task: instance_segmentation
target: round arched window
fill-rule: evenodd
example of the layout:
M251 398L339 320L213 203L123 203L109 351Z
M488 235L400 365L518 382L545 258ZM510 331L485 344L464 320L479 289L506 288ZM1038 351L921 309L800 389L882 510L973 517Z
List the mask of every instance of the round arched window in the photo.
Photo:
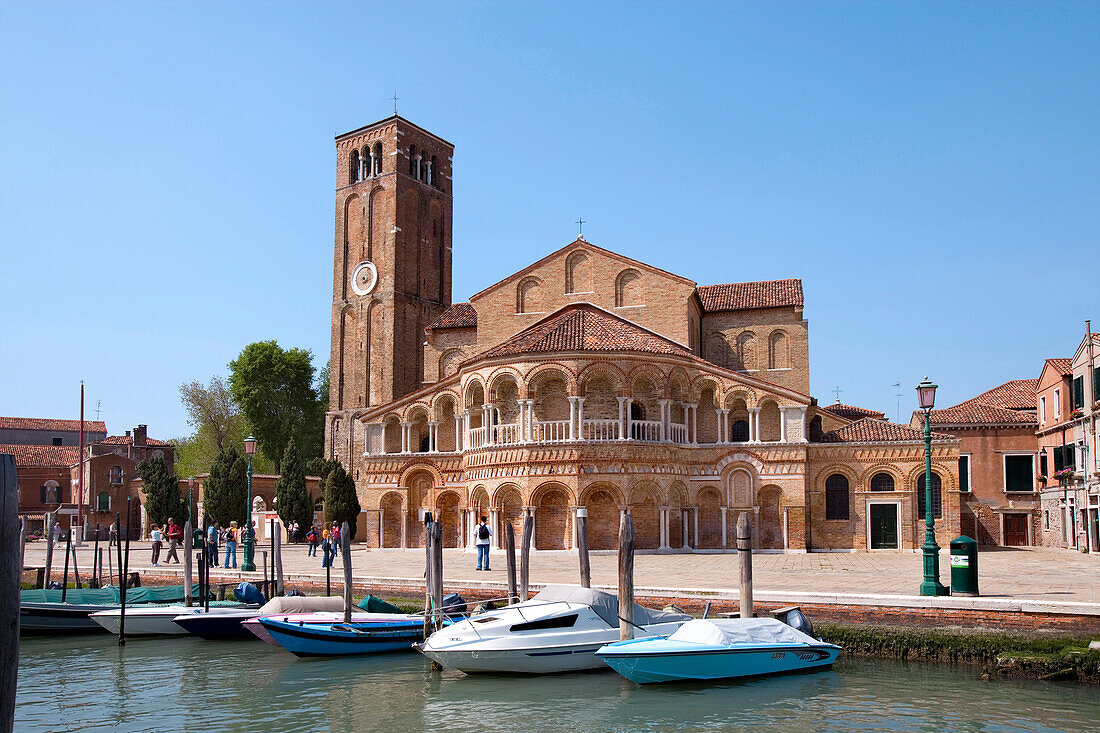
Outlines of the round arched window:
M872 477L870 486L871 490L876 492L881 491L895 491L895 484L893 476L884 472L879 472Z

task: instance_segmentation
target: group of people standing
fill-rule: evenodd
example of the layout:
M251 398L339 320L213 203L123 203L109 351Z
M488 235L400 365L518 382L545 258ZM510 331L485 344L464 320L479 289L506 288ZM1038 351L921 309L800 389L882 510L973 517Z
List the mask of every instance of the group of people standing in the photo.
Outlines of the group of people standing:
M169 542L169 550L165 557L165 564L169 564L174 561L177 565L181 562L177 554L177 550L183 538L183 529L177 524L173 518L169 518L163 528L159 525L153 524L150 531L150 537L152 541L152 567L160 567L159 560L164 540Z
M307 533L305 538L308 545L307 556L316 557L318 547L322 548L322 568L330 567L333 559L338 554L341 540L341 532L338 523L333 522L331 527L314 524Z
M237 551L238 543L244 539L244 530L241 529L236 521L231 521L228 527L222 528L220 524L216 522L208 527L206 537L209 562L210 567L218 567L219 553L219 545L223 547L225 552L223 567L237 569ZM251 528L254 537L255 527Z

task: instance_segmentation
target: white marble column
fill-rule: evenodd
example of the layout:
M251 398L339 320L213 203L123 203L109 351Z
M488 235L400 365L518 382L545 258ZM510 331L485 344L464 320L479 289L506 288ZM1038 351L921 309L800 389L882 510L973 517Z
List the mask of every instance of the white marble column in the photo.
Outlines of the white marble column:
M569 415L569 424L568 439L572 441L576 440L576 428L577 402L577 397L573 396L568 396L570 414Z
M628 418L626 411L626 403L630 398L619 396L621 397L617 397L619 409L619 440L627 440L627 425L626 421Z
M577 440L585 440L584 427L583 429L584 421L584 409L585 397L581 396L576 398L577 402Z
M808 420L807 422L808 409L805 405L800 408L801 417L802 435L800 442L804 443L808 442Z
M667 399L659 399L658 401L660 408L660 427L659 438L660 442L668 442L671 438L671 430L669 425L671 412L670 408L671 400Z
M759 408L748 408L749 417L748 421L749 427L749 433L748 442L753 443L758 442L758 422Z
M660 542L659 549L665 550L670 549L669 544L669 539L670 535L669 528L669 516L670 508L666 506L659 507L660 527Z
M534 403L534 399L526 399L527 407L527 426L529 438L532 442L536 439L535 432Z
M527 443L529 439L526 428L526 401L522 399L517 399L517 405L518 409L516 421L516 443Z
M725 506L720 507L721 521L721 545L723 549L727 549L727 507Z
M693 507L693 548L699 548L699 507Z
M380 508L378 512L378 538L379 544L378 546L380 549L384 547L384 529L383 510Z
M688 516L689 512L689 508L681 508L682 536L682 549L690 549L689 536L689 520Z
M455 424L455 450L461 453L464 449L464 442L463 419L461 415L457 414L454 416Z
M491 445L493 442L492 417L492 406L484 403L481 407L482 413L482 425L485 429L485 438L484 445Z
M724 407L721 411L721 426L722 442L727 444L731 442L731 435L729 419L729 414L730 410Z
M788 408L784 406L779 407L780 413L780 442L787 443L787 438L786 413Z
M693 445L698 443L697 438L697 410L698 404L694 403L690 405L691 411L691 442Z
M438 435L439 421L433 421L429 423L429 452L435 453L439 451L438 444Z
M413 424L409 422L401 422L400 424L402 432L402 442L401 453L407 453L411 452L411 428Z
M499 509L490 509L490 525L493 533L491 545L498 549L503 548L503 532L499 520Z

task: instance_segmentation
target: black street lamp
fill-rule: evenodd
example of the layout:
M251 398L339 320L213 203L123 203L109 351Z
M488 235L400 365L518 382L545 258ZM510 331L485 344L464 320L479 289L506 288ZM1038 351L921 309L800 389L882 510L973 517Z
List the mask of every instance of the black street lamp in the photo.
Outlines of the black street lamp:
M255 538L251 520L252 506L252 479L253 473L252 460L256 449L257 441L251 435L243 440L245 452L248 457L248 468L247 472L248 482L245 528L242 539L243 549L243 561L241 567L241 572L254 572L256 568L254 561L254 552Z
M941 596L950 594L948 589L939 582L939 547L935 540L932 485L933 480L931 456L932 452L932 439L930 417L930 411L934 405L936 386L926 378L916 387L919 406L924 412L925 471L924 475L926 536L922 546L924 578L919 593L923 596Z

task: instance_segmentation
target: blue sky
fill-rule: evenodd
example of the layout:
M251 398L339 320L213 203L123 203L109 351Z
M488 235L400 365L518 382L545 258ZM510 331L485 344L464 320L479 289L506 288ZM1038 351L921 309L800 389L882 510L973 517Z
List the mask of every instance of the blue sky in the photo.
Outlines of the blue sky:
M938 405L954 404L1011 378L1037 376L1044 357L1070 355L1093 312L1100 217L1100 3L401 4L397 3L5 3L0 35L0 415L76 417L80 379L113 433L143 422L159 438L188 433L177 386L221 373L246 343L264 338L311 349L321 366L329 352L335 135L389 115L396 88L402 115L455 143L454 294L456 302L572 240L582 215L588 240L704 283L801 277L810 327L812 392L826 404L839 384L843 401L895 413L894 382L902 382L902 416L915 406L913 387L926 373L941 385Z

